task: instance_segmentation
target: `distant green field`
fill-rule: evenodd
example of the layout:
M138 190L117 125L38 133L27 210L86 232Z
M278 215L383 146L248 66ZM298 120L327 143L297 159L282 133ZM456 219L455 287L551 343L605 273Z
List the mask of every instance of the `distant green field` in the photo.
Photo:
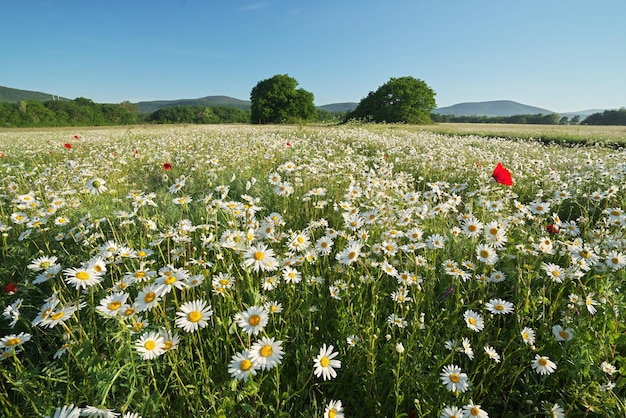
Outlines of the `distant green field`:
M533 139L548 143L554 142L568 144L601 144L607 146L617 146L622 147L626 145L626 126L601 126L579 125L541 125L519 124L485 124L463 123L441 123L433 125L420 126L415 129L439 133L451 134L465 136L470 135L503 137L514 139Z

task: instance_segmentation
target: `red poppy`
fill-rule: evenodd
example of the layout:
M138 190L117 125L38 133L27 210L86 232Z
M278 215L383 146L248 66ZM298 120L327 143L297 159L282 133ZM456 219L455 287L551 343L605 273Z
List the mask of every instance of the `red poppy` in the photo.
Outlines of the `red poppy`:
M4 291L7 294L12 294L16 292L17 292L17 288L15 284L11 282L5 286Z
M69 143L65 143L64 146L66 149L72 149L72 145Z
M291 147L291 145L290 141L287 141L286 144L286 146Z
M79 135L74 135L74 139L79 139Z
M493 172L492 177L499 183L508 186L512 186L513 184L511 173L505 168L503 166L501 162L499 162Z
M172 165L168 162L167 162L163 164L163 169L166 170L166 171L171 169L172 167Z
M547 225L546 230L551 234L557 234L559 230L559 227L551 223L552 224Z

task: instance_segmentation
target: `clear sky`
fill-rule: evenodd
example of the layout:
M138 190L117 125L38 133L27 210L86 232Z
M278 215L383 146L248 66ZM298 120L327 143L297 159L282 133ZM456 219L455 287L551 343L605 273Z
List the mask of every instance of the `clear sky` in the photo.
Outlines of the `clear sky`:
M426 82L435 92L438 107L459 103L506 99L559 112L626 107L626 0L119 0L5 0L0 6L0 86L57 94L72 99L82 96L101 103L110 103L199 98L218 94L248 100L252 88L260 81L282 73L297 79L300 87L315 94L315 105L358 101L393 77L413 76Z

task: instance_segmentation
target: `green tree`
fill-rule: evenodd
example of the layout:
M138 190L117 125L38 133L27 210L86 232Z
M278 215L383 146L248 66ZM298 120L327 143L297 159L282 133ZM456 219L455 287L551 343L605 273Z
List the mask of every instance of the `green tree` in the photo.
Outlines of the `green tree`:
M355 110L347 114L346 120L352 119L371 120L375 122L381 122L396 123L400 122L418 124L431 123L430 113L436 108L435 93L424 81L408 76L397 78L392 78L374 92L370 92L359 104Z
M251 103L251 123L256 124L279 123L291 123L311 121L315 120L317 113L314 103L314 95L303 89L296 89L298 82L293 78L286 74L282 75L276 75L271 78L260 81L252 90L250 95Z

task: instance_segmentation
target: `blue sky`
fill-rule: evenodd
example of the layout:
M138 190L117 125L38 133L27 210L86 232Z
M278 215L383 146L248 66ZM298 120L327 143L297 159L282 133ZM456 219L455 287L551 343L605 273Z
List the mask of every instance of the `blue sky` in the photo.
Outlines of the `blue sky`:
M86 97L97 102L117 103L122 101L167 100L223 95L247 100L254 85L277 74L288 74L299 82L299 87L314 93L316 105L343 102L357 102L393 77L411 76L425 81L436 93L437 106L444 107L458 103L507 99L559 112L626 107L626 1L622 0L443 0L88 0L25 0L4 2L0 8L0 86L51 93L69 98Z

